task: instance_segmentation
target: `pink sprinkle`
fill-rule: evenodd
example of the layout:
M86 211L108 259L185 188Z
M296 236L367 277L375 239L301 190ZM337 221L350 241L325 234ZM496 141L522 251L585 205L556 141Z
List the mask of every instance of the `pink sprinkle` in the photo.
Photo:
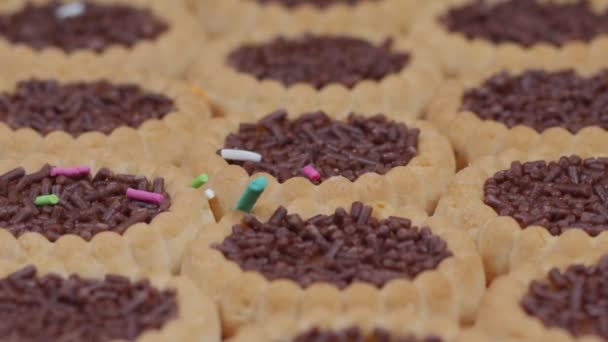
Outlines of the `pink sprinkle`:
M308 166L303 167L301 171L307 176L310 180L315 181L319 180L321 177L320 173L311 165L306 165Z
M151 203L158 204L162 203L164 200L164 196L161 194L150 192L128 188L126 193L128 198L142 201Z
M87 166L78 166L74 167L53 167L50 172L51 177L60 176L64 176L71 177L87 175L91 172L91 168Z

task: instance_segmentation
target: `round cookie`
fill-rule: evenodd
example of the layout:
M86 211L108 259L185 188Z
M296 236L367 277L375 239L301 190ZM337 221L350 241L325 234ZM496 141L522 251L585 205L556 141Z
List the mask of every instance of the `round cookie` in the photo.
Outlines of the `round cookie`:
M203 88L214 105L216 113L236 116L252 113L262 115L283 107L290 112L305 112L321 110L343 114L350 112L400 112L407 118L418 118L430 100L441 80L441 75L430 55L408 42L396 37L375 33L330 33L312 27L308 33L296 32L277 33L273 31L239 35L216 41L206 49L189 74L189 79Z
M161 0L90 0L69 4L73 1L53 0L38 0L27 2L19 0L7 0L0 3L0 53L6 60L19 60L21 69L52 61L59 61L76 66L83 63L91 63L97 67L125 68L164 74L171 77L183 77L187 67L194 61L198 52L198 45L190 43L193 36L206 40L204 32L200 29L183 4Z
M352 195L363 202L381 202L396 207L408 205L420 206L431 213L440 194L452 177L455 166L453 154L447 141L428 123L420 121L404 123L393 115L385 116L381 114L365 117L359 114L341 115L334 112L288 112L279 110L270 114L258 121L254 113L251 119L234 120L230 119L213 120L211 128L192 142L198 148L190 150L183 164L193 177L203 172L210 175L207 187L212 189L217 197L216 215L220 217L227 211L232 210L243 190L252 179L263 176L268 179L268 186L261 198L275 206L287 204L299 198L309 198L320 201L326 201ZM259 155L260 161L236 161L222 158L222 149L245 150ZM311 169L319 173L318 177L303 172Z
M549 63L564 56L575 56L582 59L581 64L601 64L608 44L608 34L607 17L608 3L602 0L587 1L525 0L492 1L470 0L449 0L435 2L420 13L412 31L412 40L427 47L439 58L446 75L463 77L468 74L483 71L494 65L503 65L511 63L527 63L540 60Z
M73 266L78 263L67 259L60 263L47 263L43 260L35 263L16 264L4 261L0 263L0 292L5 301L5 308L1 315L6 325L0 334L3 339L40 340L72 340L76 339L99 342L121 339L140 342L157 341L221 341L221 329L216 306L194 286L189 279L161 274L148 275L135 272L125 272L108 267L87 255L78 255L79 262L88 265L88 270Z
M564 145L555 145L550 148L539 148L526 152L510 150L495 156L483 157L458 173L437 206L435 214L452 222L454 227L468 232L476 241L484 263L487 278L491 280L526 262L543 258L547 251L557 247L565 255L601 242L608 236L604 233L607 227L604 221L604 185L606 176L605 155L603 147L582 149L572 147L571 141L563 141Z
M518 63L513 61L506 65L498 67L457 80L448 81L440 87L428 110L428 117L450 140L456 152L458 164L463 167L484 155L494 155L510 148L525 150L542 145L552 149L552 145L573 144L576 149L585 149L608 140L606 129L603 100L605 91L604 79L606 72L605 66L585 63L580 58L570 57L547 61L542 59L534 62Z
M602 304L605 296L603 289L607 263L606 244L602 243L590 248L582 248L565 256L557 249L540 259L522 266L508 275L497 279L491 286L480 309L477 328L485 334L489 340L512 341L604 341L606 336L602 326L606 311Z
M374 341L419 342L457 342L460 330L457 324L445 319L436 319L423 321L415 317L411 317L404 313L386 314L374 314L364 311L360 311L347 316L339 316L333 315L323 310L307 315L296 318L274 317L265 322L256 323L243 328L233 337L228 341L233 342L257 341L280 342L302 342L321 341L329 339L338 340L361 340L372 337Z
M202 25L214 36L221 36L231 34L241 34L255 31L268 30L278 32L282 32L296 28L302 31L315 27L330 30L350 31L364 29L373 29L378 32L391 33L405 33L410 29L421 7L426 6L426 2L417 0L263 0L229 0L220 2L211 0L187 0L197 14Z
M196 87L162 77L148 76L135 72L118 69L96 67L92 64L71 65L64 62L49 63L26 70L13 71L0 80L0 140L5 148L0 153L0 157L22 157L32 152L57 153L72 149L80 149L89 154L96 154L129 160L149 159L164 163L176 164L181 161L189 137L212 116L209 104Z
M217 224L205 229L191 245L182 268L183 273L193 279L204 292L212 296L219 304L225 331L230 336L244 325L279 315L286 317L296 317L324 309L335 315L349 316L352 312L365 311L371 314L396 312L423 320L443 317L455 321L471 321L484 289L484 278L478 254L468 236L451 228L448 222L429 219L423 210L416 208L395 208L384 205L369 206L344 198L323 203L303 199L267 212L268 205L260 203L249 216L238 212L230 212ZM425 236L425 246L416 251L418 246L415 236ZM383 258L374 258L374 247L386 252ZM271 244L284 247L267 247ZM246 289L239 285L247 283Z
M215 221L208 204L197 191L189 187L189 179L184 177L179 169L169 166L159 166L151 162L131 162L94 157L75 153L70 155L33 154L21 159L7 159L0 161L1 205L0 243L4 247L0 259L20 263L28 261L33 262L61 263L69 260L79 267L87 268L86 263L80 263L80 258L91 257L116 272L178 272L185 246L201 229L203 225Z

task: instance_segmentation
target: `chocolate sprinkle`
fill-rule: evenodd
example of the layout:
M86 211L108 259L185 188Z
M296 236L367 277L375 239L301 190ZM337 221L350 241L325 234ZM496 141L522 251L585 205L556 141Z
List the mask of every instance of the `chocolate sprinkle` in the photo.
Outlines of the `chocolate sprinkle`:
M393 337L391 333L381 328L377 328L371 333L369 337L357 327L351 327L340 331L322 330L318 328L314 328L300 335L293 339L293 342L363 342L367 341L380 342L441 342L442 338L431 336L424 338L418 338L412 335L403 337Z
M608 313L608 255L604 255L597 264L592 266L586 266L581 264L569 266L564 273L555 267L547 273L547 279L532 281L529 285L528 290L521 301L521 305L528 315L535 317L541 320L545 326L563 328L576 337L587 335L597 335L603 340L608 340L608 325L607 321Z
M32 128L45 136L54 131L63 131L75 137L87 132L100 132L104 134L109 134L118 127L125 126L136 128L148 120L160 119L175 109L173 100L161 94L145 91L135 84L113 84L104 80L92 82L77 82L61 84L55 80L41 80L31 79L17 83L16 92L11 93L5 92L0 94L0 119L13 129L26 128Z
M35 232L43 235L51 241L55 241L63 235L74 234L88 241L97 234L108 230L122 235L130 226L143 222L149 223L155 216L169 209L172 201L162 185L154 189L153 184L163 184L161 177L151 183L143 176L116 174L105 168L100 169L94 177L86 176L68 178L64 176L50 177L51 167L47 165L37 172L26 175L24 168L17 168L0 176L0 227L9 231L17 238L27 232ZM166 198L160 205L133 200L126 197L126 191L129 187L141 190L162 193ZM56 194L60 200L57 205L51 206L36 207L33 202L37 196Z
M127 278L115 275L108 275L102 280L85 279L73 274L67 278L54 274L38 276L36 268L28 266L0 280L0 340L5 341L77 341L100 342L120 340L134 341L141 334L150 330L159 330L169 321L178 317L178 307L175 290L159 290L151 286L148 280L133 282Z
M573 3L561 3L532 0L514 0L495 2L478 0L464 6L453 8L438 20L450 31L461 33L470 39L478 38L497 43L513 42L528 47L538 43L546 43L556 46L561 46L568 42L579 41L589 42L598 36L608 33L608 13L596 14L588 0L579 0Z
M260 3L265 4L270 4L274 3L282 5L289 8L294 8L299 6L308 5L314 6L320 8L327 8L334 5L341 4L352 6L364 1L373 1L371 0L256 0ZM375 1L380 1L378 0L372 0Z
M149 9L140 9L122 4L115 4L109 5L96 2L83 1L86 10L80 15L67 18L58 18L55 13L62 3L56 0L52 0L43 5L35 5L29 2L18 12L0 15L0 35L14 44L24 44L36 50L40 50L51 47L55 47L69 53L79 50L88 50L100 53L112 46L133 47L137 42L154 40L169 29L168 25L155 17Z
M240 224L233 225L231 234L220 244L214 244L212 247L222 252L227 259L236 262L243 270L261 272L268 280L283 279L290 279L305 287L320 282L330 283L342 289L355 282L367 282L379 288L391 280L401 278L412 279L422 272L435 269L443 260L452 256L445 241L433 234L429 228L413 226L409 219L392 216L381 220L372 217L372 207L366 206L359 202L354 202L349 213L343 208L336 209L333 215L318 215L304 221L298 214L289 214L284 207L279 207L267 222L261 223L252 215L246 215Z
M409 128L403 123L392 122L382 115L367 117L350 113L346 122L335 121L322 112L305 113L294 120L288 120L286 111L277 111L267 116L256 123L247 123L241 124L237 133L231 133L226 137L224 147L253 151L262 155L262 162L253 162L229 161L229 163L242 166L250 175L256 172L266 172L277 178L281 183L292 177L300 177L303 166L312 165L321 175L321 179L312 183L318 184L332 176L343 176L353 182L363 174L370 172L385 174L395 167L407 165L417 154L419 130L415 128Z
M490 206L501 216L511 216L524 228L533 225L545 227L553 235L559 235L569 229L582 229L590 235L595 236L608 229L608 158L590 158L584 160L577 156L561 157L558 161L537 161L522 163L516 161L512 163L510 169L497 172L494 176L486 180L484 187L484 203Z
M529 70L517 76L513 76L503 72L489 78L479 87L466 91L462 99L462 110L471 111L483 120L491 120L500 122L510 128L520 124L533 128L539 133L551 127L561 127L575 133L585 127L597 126L608 130L608 70L602 71L591 77L583 77L578 75L572 70L566 70L555 72L547 72L540 70Z
M378 46L373 45L365 40L344 36L311 35L307 34L299 38L289 39L282 37L277 38L267 43L243 45L229 54L227 60L228 64L238 71L251 74L259 80L276 80L288 86L301 82L309 84L318 89L332 83L338 83L350 88L354 87L358 82L365 80L379 81L389 74L399 73L409 63L409 53L392 52L392 40L388 39Z

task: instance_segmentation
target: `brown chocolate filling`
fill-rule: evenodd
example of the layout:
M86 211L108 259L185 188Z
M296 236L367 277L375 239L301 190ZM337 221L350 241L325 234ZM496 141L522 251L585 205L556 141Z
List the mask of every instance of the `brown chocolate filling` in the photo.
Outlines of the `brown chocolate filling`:
M318 90L331 83L339 83L351 89L359 82L364 80L381 81L386 75L398 73L407 66L410 58L408 53L392 51L392 40L388 39L376 47L365 40L344 36L312 35L308 34L298 38L290 39L280 37L266 43L243 45L230 53L227 59L228 64L238 71L251 74L259 80L276 80L288 86L301 82L310 84Z
M374 329L372 333L368 336L357 327L351 327L340 331L322 330L318 328L314 328L300 335L293 339L293 342L442 342L441 338L433 336L423 338L419 338L412 335L401 337L395 337L389 332L383 329L379 328Z
M160 119L175 109L173 100L161 94L146 92L137 85L133 84L113 84L103 80L92 82L77 82L61 84L54 80L40 80L32 79L18 83L15 92L11 93L5 92L0 94L0 119L13 129L26 128L31 128L44 135L48 134L54 131L63 131L75 137L87 132L98 132L109 134L118 127L125 126L136 128L148 120Z
M608 13L596 14L588 0L579 0L573 3L561 3L532 0L511 0L498 2L482 0L476 0L469 4L452 9L438 20L450 31L460 33L471 39L482 39L497 43L513 42L528 47L538 43L546 43L556 46L561 46L568 42L577 41L589 42L598 36L608 33Z
M380 287L392 280L400 278L412 279L422 272L435 269L443 260L452 256L445 241L432 233L428 227L420 228L412 225L409 219L397 217L390 217L380 220L372 217L372 207L354 202L349 213L342 208L338 208L333 215L320 215L304 220L297 214L289 214L285 208L279 207L267 222L261 223L252 215L246 215L240 224L233 225L231 234L225 238L223 242L212 246L222 252L227 259L236 262L244 271L255 271L264 275L268 280L283 279L290 279L305 287L320 282L330 283L342 289L355 282L365 282Z
M559 235L571 228L582 229L590 235L595 236L608 229L608 158L590 158L584 160L577 156L561 157L558 161L537 161L522 163L516 161L512 163L510 169L498 172L486 181L484 187L484 202L491 207L501 216L511 216L524 228L533 225L545 227L553 235Z
M169 321L178 317L178 307L175 290L159 290L151 286L148 280L133 282L121 276L109 275L102 280L84 279L77 275L72 275L66 278L53 274L38 276L35 267L28 266L0 280L0 340L5 341L77 341L100 342L120 340L134 341L138 336L147 331L160 329Z
M288 120L286 111L277 111L254 123L241 124L237 133L228 134L223 147L253 151L262 155L262 162L254 162L228 161L232 164L240 165L250 174L257 172L266 172L277 178L281 183L290 178L301 176L301 169L307 165L311 165L321 173L321 179L312 183L319 184L332 176L343 176L353 182L363 174L370 172L385 174L395 167L406 165L417 155L419 130L415 128L408 128L405 124L391 121L382 115L367 117L351 114L345 122L333 120L322 112L306 113L293 120Z
M17 168L0 176L0 227L9 230L16 238L27 232L35 232L43 235L51 241L56 241L61 235L72 234L77 235L88 241L97 234L108 230L122 235L128 227L141 222L149 223L156 215L168 210L171 204L171 198L165 190L164 178L156 178L151 184L145 177L123 174L116 174L105 168L100 169L95 176L68 177L64 176L50 177L51 166L46 165L40 171L26 175L23 168ZM130 188L164 194L165 198L160 205L133 200L126 197L126 188ZM56 194L60 200L57 205L37 207L34 203L36 196Z
M467 110L474 113L483 120L492 120L502 123L510 128L519 125L524 125L532 128L540 132L552 127L561 127L575 133L584 127L595 126L608 130L608 71L604 70L591 77L578 76L574 70L566 70L555 72L547 72L540 70L530 70L516 76L502 72L486 80L480 87L466 91L462 98L462 110Z
M343 4L353 6L361 2L368 1L381 1L379 0L256 0L260 3L265 4L271 4L275 3L290 8L294 8L299 6L308 5L314 6L320 8L327 8L331 6L339 4Z
M79 50L88 50L100 53L112 46L132 47L139 42L155 40L169 28L167 24L156 18L150 10L136 8L123 4L101 4L97 2L83 1L86 10L81 15L65 18L59 18L56 14L62 2L55 0L51 0L45 5L36 5L28 2L19 12L0 15L0 36L15 44L24 44L34 49L39 50L51 47L55 47L70 53Z
M527 292L521 301L521 305L528 315L538 318L548 327L555 327L564 329L574 336L593 335L599 336L603 340L608 340L608 326L607 322L608 314L608 256L603 256L596 265L590 266L580 265L572 265L563 272L556 268L549 271L546 279L531 282Z

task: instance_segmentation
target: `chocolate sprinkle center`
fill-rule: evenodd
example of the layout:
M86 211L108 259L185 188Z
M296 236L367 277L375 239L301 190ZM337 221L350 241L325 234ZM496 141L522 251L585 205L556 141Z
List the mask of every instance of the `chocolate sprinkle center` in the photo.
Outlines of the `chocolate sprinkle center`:
M0 280L0 338L4 341L81 341L100 342L120 340L133 341L145 331L161 329L167 322L177 317L178 307L175 290L159 290L151 286L148 280L132 282L127 278L115 275L108 275L102 280L84 279L77 275L72 275L66 278L53 274L38 277L36 268L28 266Z
M305 5L309 5L324 9L338 4L343 4L353 6L361 2L368 1L380 1L378 0L256 0L260 3L265 4L271 4L275 3L289 8L293 8Z
M85 10L81 15L65 18L58 18L56 13L62 2L53 0L43 5L35 5L29 2L18 12L0 15L0 35L14 44L25 44L36 50L40 50L51 47L55 47L69 53L79 50L88 50L100 53L112 46L133 47L137 42L155 40L170 27L154 16L150 10L136 8L122 4L105 5L95 2L84 1Z
M587 77L578 76L573 70L565 70L557 72L547 72L540 70L530 70L516 76L512 76L506 73L500 73L488 79L480 87L468 90L462 98L462 110L471 111L483 120L491 120L500 122L510 128L519 125L524 125L532 128L540 132L552 127L561 127L575 133L585 127L592 126L598 126L604 129L608 129L608 71L604 70L593 76Z
M440 342L443 340L439 337L431 336L424 338L418 338L412 335L401 337L393 337L392 334L384 329L377 328L371 333L369 337L357 327L351 327L340 331L322 330L318 328L314 328L300 335L293 339L293 342L366 342L364 341L373 342Z
M581 264L570 266L563 272L556 268L549 271L546 280L536 280L530 283L528 290L520 303L527 314L541 320L545 326L563 328L576 337L587 335L596 335L608 341L608 325L606 321L608 314L608 256L602 256L597 265L587 266Z
M175 109L174 101L158 93L146 92L137 85L133 84L123 84L115 85L103 80L92 82L77 82L61 84L54 80L30 80L19 82L14 93L0 93L0 119L13 129L26 128L32 128L45 136L54 131L63 131L75 137L87 132L100 132L104 134L109 134L118 127L125 126L136 128L148 120L161 119Z
M486 180L484 187L484 203L490 206L501 216L511 216L524 228L533 225L545 227L553 235L559 235L571 228L582 229L590 235L595 236L608 229L608 158L591 158L583 160L579 156L561 157L558 161L537 161L522 163L516 161L512 163L510 169L497 172L494 176Z
M395 167L406 165L417 155L419 130L415 128L409 129L405 124L390 121L383 115L368 117L353 114L349 115L346 122L337 121L330 118L323 112L306 113L293 120L288 120L286 111L277 111L254 123L241 124L237 133L231 133L226 137L224 147L253 151L262 155L262 162L253 162L229 161L230 163L242 166L250 175L256 172L266 172L274 176L281 183L292 177L300 177L303 166L312 165L321 175L320 180L312 181L316 185L333 176L342 176L352 181L369 172L385 174Z
M608 13L596 14L588 0L579 0L573 3L542 2L537 0L514 0L495 2L483 0L478 0L464 6L453 8L438 20L450 31L463 34L470 39L478 38L497 43L513 42L528 47L538 43L546 43L556 46L561 46L568 42L577 41L589 42L598 36L608 33Z
M261 272L268 280L283 279L290 279L305 287L320 282L330 283L340 288L344 288L356 281L369 283L377 287L381 287L391 280L401 278L412 279L422 272L435 269L443 260L452 256L445 241L432 233L428 227L419 228L413 225L409 219L394 217L378 220L372 216L372 207L354 202L349 213L342 208L338 208L333 215L317 215L305 221L297 214L289 214L285 208L279 207L267 222L261 223L252 215L246 215L240 224L233 225L231 234L220 244L214 244L212 247L222 252L227 259L236 262L243 270Z
M298 38L292 39L280 37L268 43L243 45L229 54L227 61L229 65L240 72L251 74L259 80L276 80L288 86L301 82L310 84L318 90L331 83L339 83L351 89L360 81L366 80L381 81L386 75L399 73L409 63L409 53L392 52L392 39L387 39L377 47L364 40L345 36L317 36L308 34Z
M17 168L0 176L0 227L9 231L17 238L27 232L35 232L43 235L51 241L56 241L61 235L74 234L88 241L97 234L108 230L122 235L130 226L143 222L149 223L156 215L168 210L171 204L171 198L165 190L163 178L156 178L151 184L145 177L123 174L116 174L105 168L100 169L95 176L68 177L62 176L50 177L51 167L47 165L37 172L26 175L24 168ZM159 205L126 198L126 189L130 188L164 194L165 200ZM34 203L36 196L55 194L59 197L58 205L37 207Z

